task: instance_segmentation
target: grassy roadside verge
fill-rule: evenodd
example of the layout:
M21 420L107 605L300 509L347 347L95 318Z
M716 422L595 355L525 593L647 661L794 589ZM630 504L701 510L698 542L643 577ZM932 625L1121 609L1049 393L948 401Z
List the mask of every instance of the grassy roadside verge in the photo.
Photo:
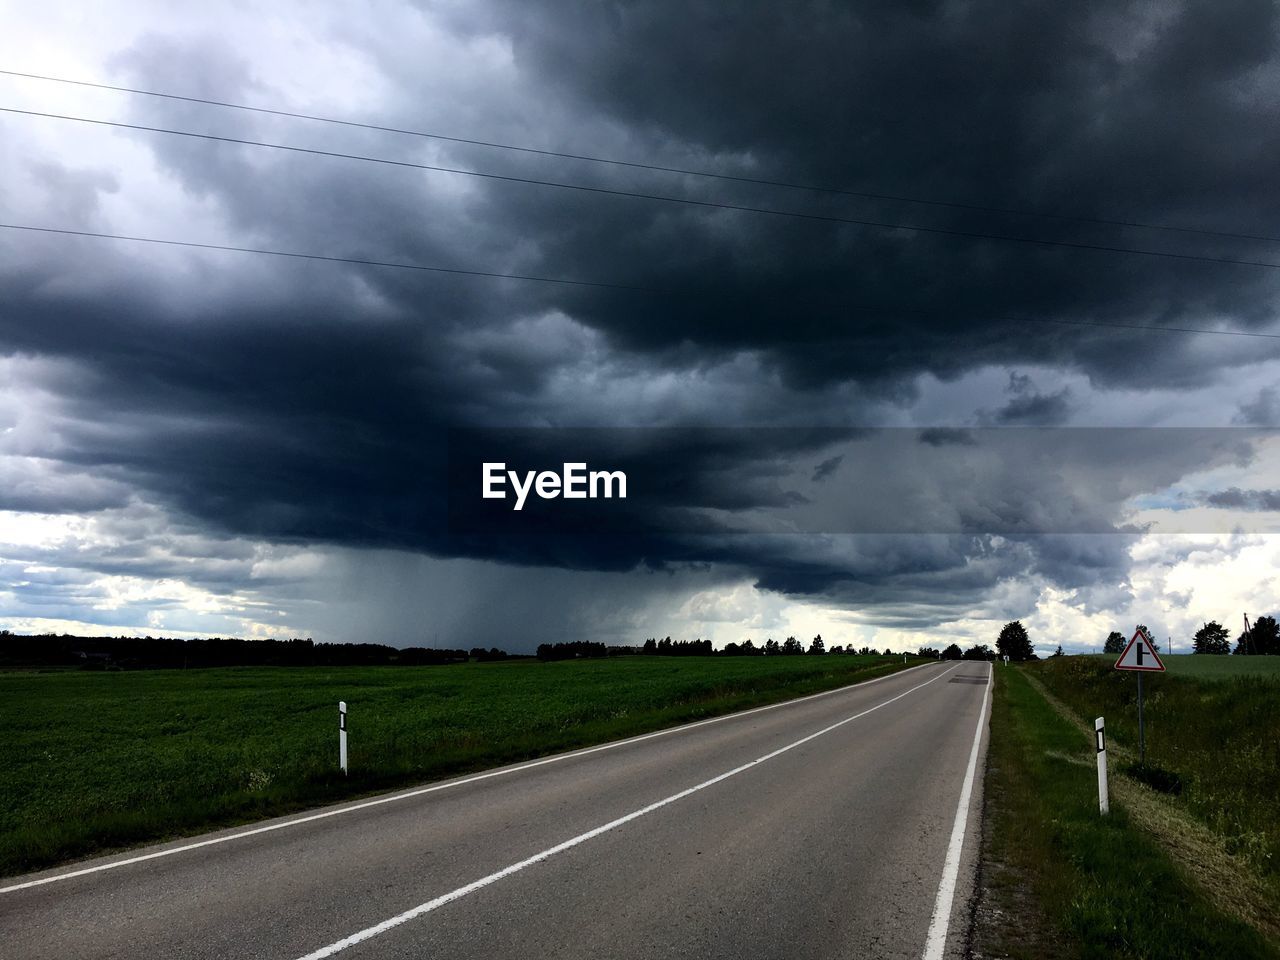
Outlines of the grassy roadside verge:
M824 657L678 658L642 657L595 661L493 663L443 667L237 668L182 671L0 673L0 697L9 709L10 758L0 768L0 877L126 846L180 836L598 743L887 675L913 665L894 658L831 655ZM336 773L336 702L350 702L351 775Z
M1221 911L1180 873L1158 844L1135 826L1123 805L1114 801L1110 817L1098 816L1094 756L1090 742L1042 698L1019 669L997 669L988 763L983 890L976 917L974 946L977 955L1022 958L1276 958L1280 951L1248 926Z
M1280 904L1280 729L1280 686L1269 667L1276 657L1190 657L1167 657L1176 673L1145 676L1145 708L1148 782L1165 790L1171 801L1199 820L1222 839L1225 853L1245 861L1267 886L1271 899ZM1105 715L1114 758L1119 766L1137 762L1136 678L1112 669L1110 658L1055 657L1029 667L1032 676L1073 715L1091 727L1093 716ZM1218 664L1225 660L1230 671Z

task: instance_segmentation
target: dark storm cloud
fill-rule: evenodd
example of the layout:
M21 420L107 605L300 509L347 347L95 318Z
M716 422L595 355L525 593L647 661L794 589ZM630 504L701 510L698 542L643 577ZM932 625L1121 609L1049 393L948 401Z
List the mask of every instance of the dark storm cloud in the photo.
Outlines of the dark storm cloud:
M125 484L101 477L88 476L56 462L45 460L13 460L0 458L0 510L56 514L93 512L124 505L128 501L129 487Z
M665 163L700 155L730 172L843 184L986 203L1263 230L1277 209L1263 169L1250 177L1246 158L1268 150L1267 102L1242 105L1237 92L1269 54L1273 10L1261 4L1218 14L1208 41L1195 10L1155 19L1146 47L1121 34L1138 12L985 8L845 12L762 7L726 24L708 4L673 10L637 4L579 21L525 4L484 25L511 33L520 65L573 108L577 129L624 123L646 155ZM558 306L628 348L655 353L683 343L708 356L743 348L763 350L797 384L963 370L985 362L1068 362L1109 380L1140 343L1146 368L1208 378L1213 368L1191 361L1189 339L1006 323L1001 316L1252 323L1269 319L1276 272L793 222L507 184L480 185L461 211L441 202L418 174L363 170L341 161L263 158L201 143L155 139L156 155L191 188L220 197L243 225L312 248L318 241L375 256L489 267L516 235L530 247L531 266L549 275L597 277L674 292L670 296L535 289L468 291L439 311L451 322L475 322L473 314ZM248 67L230 51L149 37L120 61L153 84L181 65L196 92L254 93ZM742 188L584 167L562 178L584 183L674 187L696 197L717 197ZM894 207L902 222L993 229L989 214ZM1121 243L1218 253L1222 242L1121 230ZM367 281L410 310L425 306L423 285L386 271ZM1210 89L1179 101L1176 117L1150 107L1188 92L1167 61L1184 56ZM1116 229L1016 221L1016 229L1038 235L1115 240ZM771 191L776 206L840 214L856 202ZM1064 398L1012 402L1010 423L1065 415ZM219 116L217 130L245 136L261 131L258 119ZM466 160L499 171L520 169L507 154L472 154ZM502 372L534 387L539 371L514 362ZM158 108L166 120L194 122L193 106ZM992 56L992 36L1029 39ZM1215 56L1208 43L1231 47L1232 57ZM394 120L410 109L393 101Z
M814 469L811 478L811 482L817 483L822 481L833 475L838 469L843 460L843 455L838 455L826 459L819 463Z
M33 177L49 195L58 201L54 209L60 223L81 224L89 222L93 216L100 211L102 193L116 193L119 188L118 179L110 172L99 170L73 170L54 162L32 163L29 168Z
M1207 14L1202 6L1153 15L1144 7L940 7L906 13L895 4L851 10L762 5L725 22L717 5L626 5L570 16L525 3L479 25L510 34L521 69L567 106L559 139L573 144L598 127L625 125L639 154L660 163L702 162L730 172L1004 206L1266 233L1278 203L1261 158L1276 146L1275 104L1246 94L1271 58L1275 10L1262 2ZM816 224L508 184L481 184L467 206L467 230L443 230L446 242L408 214L415 201L437 208L415 174L371 176L342 162L287 159L293 189L279 192L261 165L199 142L160 141L156 151L191 186L221 195L254 228L445 263L491 264L512 235L531 242L533 264L548 275L593 277L669 291L670 296L525 288L510 295L528 309L555 304L628 348L652 353L686 342L708 354L743 348L764 350L797 383L963 370L984 362L1071 363L1114 382L1141 349L1145 370L1206 379L1214 370L1192 360L1190 338L1007 323L1005 316L1251 326L1270 319L1277 271ZM944 227L1273 260L1267 246L1208 238L852 200L560 163L553 165L473 150L464 159L484 169L558 176L570 181ZM170 75L179 56L185 71L213 75L194 86L242 91L247 67L228 52L172 50L153 38L124 60L146 80ZM217 122L222 132L253 133L258 121L235 116ZM373 282L404 292L399 277L383 275ZM190 119L191 106L160 110L177 120ZM394 120L413 116L408 104L391 103ZM378 141L384 155L403 150Z
M984 411L980 413L980 419L984 422L1005 426L1025 425L1052 426L1066 423L1073 411L1072 396L1069 386L1048 394L1039 391L1030 376L1012 372L1006 392L1010 397L1006 404L992 413Z
M913 545L882 538L848 550L742 536L696 539L656 520L628 539L449 537L442 509L448 428L655 421L723 425L856 423L860 415L827 392L846 381L901 397L921 371L952 377L991 363L1079 370L1098 383L1212 382L1221 364L1268 356L1269 347L1229 345L1206 362L1199 337L1008 321L1008 317L1249 328L1271 321L1278 271L821 223L309 158L149 134L137 135L164 174L223 215L241 243L331 255L615 282L655 293L434 276L372 267L202 254L148 272L146 248L25 240L3 273L0 351L67 359L80 378L59 384L69 420L59 457L141 491L211 529L275 540L401 547L426 553L591 569L706 562L742 566L767 587L859 605L901 605L900 623L922 623L947 603L978 605L985 590L1030 569L1068 586L1123 578L1124 542L992 541L989 531L1115 529L1119 502L1141 489L1120 451L1080 447L1073 477L1052 457L981 485L937 459L935 510L948 537ZM1275 59L1276 8L1263 2L1221 5L771 4L734 8L705 3L586 6L502 3L450 13L460 42L494 32L512 42L520 92L468 89L468 98L435 95L394 39L347 36L392 81L374 122L643 159L654 163L976 204L1267 233L1280 208L1269 164L1280 138L1280 101L1265 94ZM826 195L540 159L139 100L122 108L136 122L700 199L962 230L1273 261L1267 244ZM885 490L839 489L849 465L827 435L797 433L643 451L669 511L797 511L812 532L837 494L851 511L882 512ZM116 59L121 78L139 86L262 103L280 96L235 49L203 38L141 37ZM1075 410L1069 389L1046 392L1018 379L989 423L1062 424ZM42 166L38 177L46 194L65 196L67 218L101 216L100 195L117 187L110 174ZM704 394L698 375L745 354L758 361L754 403ZM637 382L675 375L679 402L646 405L603 389L620 370ZM1150 448L1142 456L1169 483L1200 464L1187 451ZM67 489L63 503L88 510L119 503L120 487L104 493ZM974 447L972 435L926 430L920 448ZM598 378L601 389L559 400L557 389ZM881 470L887 486L907 454L893 451ZM114 569L140 569L145 558L120 556ZM151 232L182 237L181 223Z
M994 419L998 424L1011 425L1033 424L1038 425L1052 425L1066 422L1071 412L1070 389L1065 387L1060 391L1047 395L1036 393L1016 397L1010 400L1008 404L996 412Z
M1265 2L1152 7L1146 4L1038 5L757 4L728 15L719 3L667 6L638 3L591 7L569 19L538 4L507 5L496 25L520 18L510 31L519 61L590 115L610 116L669 153L681 148L713 157L726 172L977 204L1268 234L1279 202L1263 158L1277 146L1276 101L1263 95L1275 51L1276 8ZM981 362L1051 362L1075 364L1108 382L1122 378L1140 348L1146 374L1165 371L1201 379L1213 373L1192 358L1190 340L1007 323L1000 316L1166 323L1225 320L1245 328L1271 319L1276 271L821 225L637 205L632 215L645 227L615 235L611 223L559 235L547 258L613 275L630 263L629 279L708 293L678 299L661 311L613 294L579 294L573 311L635 348L652 349L693 334L706 348L757 347L768 350L797 381L963 369ZM916 206L688 183L685 189L808 211L944 227L1223 256L1275 259L1269 245Z
M1280 490L1244 490L1234 487L1209 494L1203 499L1206 504L1213 507L1254 511L1280 511Z
M1239 405L1234 422L1245 425L1268 426L1275 426L1280 425L1280 396L1275 388L1270 387L1261 389L1254 400Z
M966 429L948 428L935 428L922 429L919 434L919 442L937 447L949 445L958 445L971 446L976 443L972 432Z

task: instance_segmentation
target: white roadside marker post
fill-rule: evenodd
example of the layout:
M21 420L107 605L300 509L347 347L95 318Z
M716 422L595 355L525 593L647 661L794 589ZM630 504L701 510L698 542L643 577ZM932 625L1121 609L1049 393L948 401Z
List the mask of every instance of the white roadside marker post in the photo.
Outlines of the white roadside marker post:
M345 701L339 701L339 761L341 770L345 775L348 771L347 726L347 706Z
M1104 718L1098 717L1095 721L1095 729L1099 801L1100 813L1104 815L1109 814L1109 805Z

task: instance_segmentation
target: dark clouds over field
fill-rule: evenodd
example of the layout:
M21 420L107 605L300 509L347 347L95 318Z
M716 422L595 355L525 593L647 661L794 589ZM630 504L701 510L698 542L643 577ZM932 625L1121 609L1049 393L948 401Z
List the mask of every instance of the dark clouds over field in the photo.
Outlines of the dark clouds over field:
M670 463L663 507L740 514L858 499L872 511L895 509L891 466L879 491L849 480L850 450L802 428L1275 424L1276 339L1133 330L1132 325L1271 333L1280 270L1153 255L1280 262L1280 242L1098 223L1113 220L1266 237L1279 234L1277 9L1271 4L765 4L727 8L722 3L562 5L496 2L461 6L374 4L360 19L283 4L267 28L206 11L186 21L142 3L97 28L65 13L23 13L29 44L6 41L3 66L584 155L958 205L911 203L589 163L5 78L4 105L617 190L900 225L892 229L565 190L3 114L6 222L622 285L636 290L514 281L17 233L2 237L0 354L8 358L0 510L84 519L98 532L6 549L14 567L3 615L93 622L95 606L57 577L22 576L23 564L178 582L221 596L248 590L283 625L324 634L323 596L308 594L306 573L254 574L244 551L377 550L513 564L533 584L549 567L579 571L593 592L644 593L641 580L600 585L590 571L654 570L752 583L889 629L920 630L952 621L1032 614L1043 590L1071 592L1080 610L1116 609L1132 596L1130 498L1167 491L1198 470L1251 461L1178 445L1090 446L982 478L940 476L929 507L970 520L858 537L811 514L799 528L699 537L668 526L604 542L452 537L441 523L448 427L773 427L706 450L651 449L652 463ZM1265 514L1273 489L1232 476L1232 493L1198 496L1198 504ZM958 233L1139 250L1145 254L952 235ZM926 447L964 446L968 434L933 432ZM474 599L491 589L479 575L453 589Z

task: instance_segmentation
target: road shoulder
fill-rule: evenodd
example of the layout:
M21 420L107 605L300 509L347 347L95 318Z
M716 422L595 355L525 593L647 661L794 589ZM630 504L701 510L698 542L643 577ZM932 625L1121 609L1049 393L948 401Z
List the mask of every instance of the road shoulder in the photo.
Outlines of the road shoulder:
M1277 957L1280 952L1257 931L1214 905L1130 813L1124 796L1113 796L1111 816L1104 818L1098 813L1091 742L1035 689L1018 667L997 669L987 781L987 811L979 894L975 906L972 957L1044 958L1099 957Z

